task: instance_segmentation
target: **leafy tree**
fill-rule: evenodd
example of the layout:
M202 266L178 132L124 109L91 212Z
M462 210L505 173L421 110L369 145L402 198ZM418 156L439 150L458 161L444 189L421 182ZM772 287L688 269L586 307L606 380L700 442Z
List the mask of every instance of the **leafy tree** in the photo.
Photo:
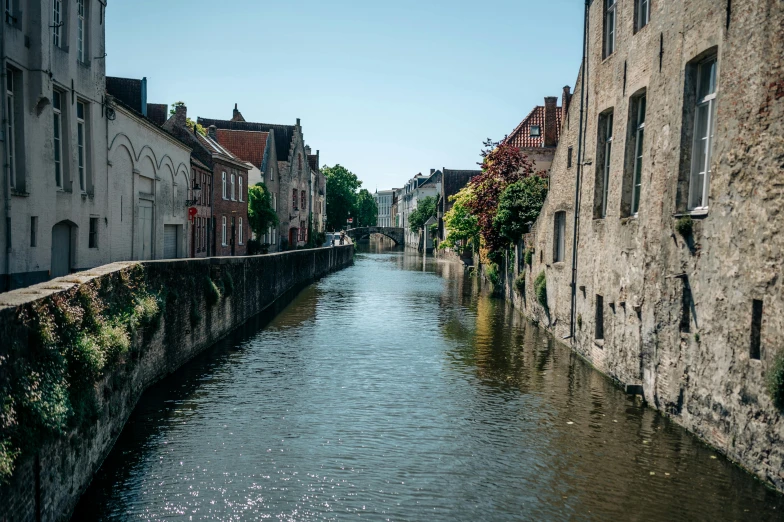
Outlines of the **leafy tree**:
M332 230L339 230L344 229L349 215L356 215L358 191L361 186L361 182L356 175L337 163L334 167L323 167L322 172L326 178L327 190L326 203L327 227Z
M272 205L272 197L265 184L260 182L248 189L248 220L251 230L258 236L263 235L270 226L277 226L279 222L277 214Z
M423 227L427 220L431 217L436 216L436 205L437 201L435 197L430 196L417 201L417 207L409 216L409 222L411 231L416 232Z
M378 210L376 202L372 195L367 189L361 189L357 195L356 210L355 214L356 216L356 226L374 226L377 224Z
M505 238L512 244L516 244L527 230L527 224L535 222L539 215L548 191L547 182L544 178L537 176L532 176L511 184L501 193L497 212L493 220L493 224L498 233Z
M494 142L488 139L484 144L486 149L482 152L482 173L472 178L469 183L475 195L469 202L469 209L473 215L477 217L481 238L485 246L489 251L489 256L493 259L502 254L509 245L509 240L500 234L494 225L494 219L496 215L501 194L511 184L530 176L535 173L533 162L517 147L508 144Z
M192 132L195 126L198 133L204 136L208 135L205 128L201 125L193 121L190 117L186 117L186 125ZM174 116L176 112L176 108L180 106L184 106L186 104L182 101L176 101L172 106L169 112L169 116Z
M441 244L441 248L452 248L464 252L471 249L478 252L479 240L479 229L477 217L470 212L470 200L475 197L471 186L467 185L454 195L449 197L453 204L452 208L444 214L444 225L447 231L447 236Z

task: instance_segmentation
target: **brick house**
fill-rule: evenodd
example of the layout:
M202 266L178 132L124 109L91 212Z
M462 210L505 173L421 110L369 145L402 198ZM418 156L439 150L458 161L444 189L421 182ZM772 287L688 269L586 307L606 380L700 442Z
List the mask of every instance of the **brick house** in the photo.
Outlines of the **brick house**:
M560 133L562 114L562 107L557 106L557 97L545 97L545 106L536 106L502 142L518 147L531 159L535 162L535 169L549 171L558 142ZM567 105L570 98L570 87L564 87L563 94L563 103Z
M213 173L209 166L204 163L193 154L191 156L192 184L191 189L199 187L200 191L199 198L195 198L191 205L197 209L191 229L191 243L190 256L195 258L208 257L212 254L209 246L213 239L212 225Z
M208 209L202 208L205 214L199 224L203 256L238 256L247 254L247 243L250 238L250 232L247 214L247 185L248 175L251 165L236 156L217 142L214 128L208 129L208 135L204 136L187 127L187 107L178 105L175 109L175 114L164 124L164 128L192 147L196 162L192 163L194 170L198 170L204 177L206 184L202 191L202 204L196 207L211 205L210 215L206 215Z
M282 250L304 246L308 241L307 232L311 209L311 200L312 180L300 121L298 118L295 125L284 125L247 122L235 106L232 120L221 120L198 117L198 123L206 127L215 126L216 140L243 160L250 162L261 170L262 178L273 196L273 204L278 214L279 222L277 229L271 232L271 251ZM262 143L264 139L264 153L259 164L258 151Z

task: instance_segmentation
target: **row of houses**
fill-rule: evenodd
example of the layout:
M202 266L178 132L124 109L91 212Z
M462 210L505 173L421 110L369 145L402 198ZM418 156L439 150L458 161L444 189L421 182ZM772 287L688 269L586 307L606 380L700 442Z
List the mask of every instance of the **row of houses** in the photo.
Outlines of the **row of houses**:
M306 245L310 235L324 231L326 184L320 172L319 151L313 153L305 141L299 118L291 125L246 122L236 105L229 119L188 118L186 106L151 103L147 98L147 79L107 78L105 38L106 3L100 0L32 0L28 2L3 2L4 18L0 24L3 99L0 115L3 121L0 143L4 165L0 187L5 225L0 228L0 290L14 289L114 261L213 256L246 255L252 235L248 220L248 188L263 181L271 193L280 224L261 233L256 240L274 251Z

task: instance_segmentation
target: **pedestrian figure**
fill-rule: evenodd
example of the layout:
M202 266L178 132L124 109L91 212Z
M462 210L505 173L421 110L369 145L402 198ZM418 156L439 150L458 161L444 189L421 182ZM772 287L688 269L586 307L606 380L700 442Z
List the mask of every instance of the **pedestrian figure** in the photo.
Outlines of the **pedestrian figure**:
M345 232L341 232L340 237L340 245L344 245L345 236Z

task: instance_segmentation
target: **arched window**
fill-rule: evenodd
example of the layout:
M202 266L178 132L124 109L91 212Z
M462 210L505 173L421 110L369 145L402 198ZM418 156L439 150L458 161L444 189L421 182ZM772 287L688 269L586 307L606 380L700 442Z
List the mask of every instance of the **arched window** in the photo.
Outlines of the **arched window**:
M298 192L296 188L294 188L292 194L292 208L296 210L297 208L297 200Z
M236 199L235 192L235 176L232 172L231 177L231 200L235 200Z

